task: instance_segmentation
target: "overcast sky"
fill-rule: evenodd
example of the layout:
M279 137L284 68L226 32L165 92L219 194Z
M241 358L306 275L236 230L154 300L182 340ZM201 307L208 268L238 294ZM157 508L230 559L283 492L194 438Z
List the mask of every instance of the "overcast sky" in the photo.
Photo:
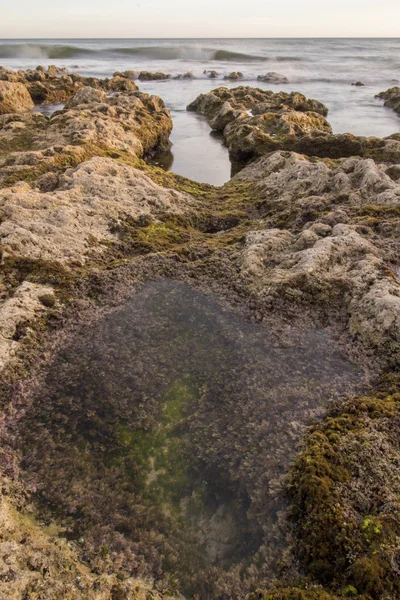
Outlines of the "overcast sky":
M263 0L205 0L194 2L186 0L1 0L0 38L31 37L188 37L394 37L400 37L400 0Z

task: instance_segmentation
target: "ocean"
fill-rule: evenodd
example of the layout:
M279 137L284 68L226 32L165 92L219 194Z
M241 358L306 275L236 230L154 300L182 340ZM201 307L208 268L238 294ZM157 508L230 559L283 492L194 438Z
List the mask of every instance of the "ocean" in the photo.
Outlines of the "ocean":
M142 90L162 97L173 116L172 153L168 160L168 169L199 181L221 185L231 177L231 166L222 139L212 134L205 120L200 116L186 112L186 105L199 95L222 85L229 87L248 85L273 90L298 91L323 102L329 109L328 118L335 133L349 132L359 135L384 137L400 130L400 118L375 97L377 93L400 84L400 39L355 39L108 39L0 40L0 64L8 68L19 69L35 68L39 64L43 65L56 64L78 73L100 77L111 76L115 71L132 70L162 71L173 76L193 72L192 80L171 80L156 82L137 82ZM257 76L274 70L289 79L287 84L258 83ZM233 71L243 72L243 79L239 83L223 81L224 76ZM207 69L218 71L218 78L210 80L204 73ZM358 81L365 83L363 87L351 86Z

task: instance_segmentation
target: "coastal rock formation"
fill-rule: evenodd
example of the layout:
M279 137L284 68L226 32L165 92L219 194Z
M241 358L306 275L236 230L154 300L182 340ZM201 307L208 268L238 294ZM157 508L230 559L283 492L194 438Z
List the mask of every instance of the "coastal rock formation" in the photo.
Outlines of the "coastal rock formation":
M400 87L396 87L388 89L384 92L382 92L375 97L379 98L384 100L384 105L389 108L393 109L396 112L400 114Z
M179 74L173 77L174 80L190 80L194 79L194 75L193 72L190 71L183 74Z
M131 70L127 70L123 72L115 72L113 75L114 79L116 77L121 77L132 80L136 80L137 79L139 74L137 71Z
M51 171L56 174L67 167L76 165L97 153L115 150L123 151L133 156L142 156L157 148L168 148L172 122L170 115L161 99L157 97L138 92L126 94L118 93L108 98L103 91L89 87L80 89L63 110L55 112L49 119L39 114L0 116L0 180L4 184L26 179L31 181L40 177Z
M290 94L283 92L275 93L271 91L243 86L239 86L241 87L230 89L223 87L218 88L206 94L202 94L187 107L188 110L197 112L206 116L210 123L222 108L227 101L233 110L244 111L250 111L254 114L262 114L268 111L275 112L285 108L303 112L314 112L326 117L328 113L327 107L317 100L307 99L304 95L294 92Z
M259 75L257 78L258 81L268 82L275 83L289 83L289 81L287 77L275 72L269 72L265 75Z
M32 99L26 87L21 83L14 82L0 81L0 115L11 113L22 113L30 111L34 106Z
M59 71L38 69L9 81L19 85L33 76L50 91L53 81L68 104L49 118L36 113L0 115L0 396L1 400L0 599L148 600L183 596L224 600L335 600L354 596L362 600L396 600L399 595L400 488L396 468L400 459L398 375L400 367L400 134L381 139L332 135L325 105L296 93L286 94L243 87L201 95L189 108L205 116L214 130L223 132L232 155L254 159L221 188L200 184L146 164L140 157L169 144L172 121L161 99L130 88L134 77L124 74L90 86ZM111 84L124 90L107 97Z
M188 105L187 110L195 111L206 116L211 128L223 133L230 155L234 160L244 163L273 151L282 149L319 157L336 159L355 155L372 157L386 162L396 162L400 155L399 135L395 134L384 139L360 137L348 133L332 135L332 129L326 118L329 109L317 100L309 99L299 93L293 92L289 94L282 92L277 93L246 87L240 87L235 89L219 88L206 94L201 94L195 101Z
M148 219L150 222L166 214L175 215L186 213L194 208L195 202L189 195L160 187L138 170L105 158L95 157L74 169L68 169L59 178L54 190L44 193L39 189L24 183L0 190L0 239L4 256L11 254L28 257L34 260L53 260L64 263L84 264L89 258L106 252L110 244L119 242L119 229L127 219L133 223Z
M302 156L277 152L256 162L236 176L237 180L256 183L255 190L264 206L267 221L272 221L269 228L248 234L243 255L243 268L261 294L272 302L274 297L291 289L297 301L301 301L303 285L306 296L314 294L314 302L322 293L322 303L326 302L329 308L329 296L343 291L344 310L348 316L347 328L352 335L363 341L366 347L385 348L385 360L399 362L400 356L400 283L392 268L400 263L399 249L395 240L400 222L400 185L387 174L385 166L379 166L372 160L352 158L340 161L332 168L322 162L311 162ZM382 236L374 239L373 233L382 229ZM375 215L385 215L379 225ZM281 225L279 229L271 227L274 223Z
M238 80L243 78L243 73L241 72L231 72L231 73L225 76L224 77L225 80Z
M142 81L167 80L166 79L171 79L171 75L160 72L155 72L141 71L139 75L138 79Z
M218 77L218 72L214 70L204 70L203 73L204 74L208 76L209 78L214 79Z
M43 67L38 66L35 70L19 71L12 71L0 66L0 81L6 81L14 83L20 83L26 86L31 98L35 104L60 104L64 103L75 94L78 89L85 86L101 89L108 91L132 91L138 88L129 78L119 76L115 76L111 79L102 79L87 77L77 74L68 74L66 69L60 69L54 66L50 66L46 72Z

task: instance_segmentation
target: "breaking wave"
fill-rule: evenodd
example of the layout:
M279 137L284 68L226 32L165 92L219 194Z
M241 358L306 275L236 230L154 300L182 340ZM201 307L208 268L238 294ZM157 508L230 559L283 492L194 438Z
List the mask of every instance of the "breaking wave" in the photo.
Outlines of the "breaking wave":
M77 58L97 53L95 51L85 48L67 45L47 45L26 43L24 44L0 44L0 58L27 58L60 59Z
M299 58L289 56L267 57L225 50L194 46L151 46L137 47L133 46L121 47L105 47L97 49L92 49L71 45L20 43L22 44L0 44L0 58L68 59L91 56L104 57L108 55L134 56L138 58L143 58L159 60L191 60L245 63L256 62L286 62L299 61Z

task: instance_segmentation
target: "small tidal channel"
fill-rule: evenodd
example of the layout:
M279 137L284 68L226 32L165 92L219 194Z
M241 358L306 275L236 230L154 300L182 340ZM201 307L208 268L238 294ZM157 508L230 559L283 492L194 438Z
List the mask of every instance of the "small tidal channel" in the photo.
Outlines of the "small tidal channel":
M285 506L281 480L290 467L306 424L321 417L324 408L334 399L351 394L363 381L363 373L342 354L334 341L325 330L289 328L283 335L248 321L221 308L217 298L172 280L150 282L123 306L84 329L55 355L22 429L21 446L25 479L35 486L42 501L80 543L85 557L92 565L99 561L112 561L114 569L139 576L154 577L171 588L171 581L189 597L195 592L206 598L228 570L241 563L271 573L285 540L278 527L278 514Z

